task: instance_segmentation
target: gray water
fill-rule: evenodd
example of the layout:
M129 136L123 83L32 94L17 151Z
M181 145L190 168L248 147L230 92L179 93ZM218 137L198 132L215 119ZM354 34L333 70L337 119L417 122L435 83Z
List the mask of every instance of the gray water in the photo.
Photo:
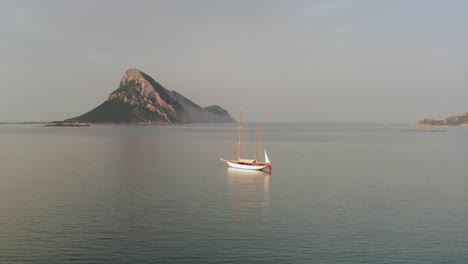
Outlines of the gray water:
M0 125L0 263L468 263L468 128L441 128L447 132L433 133L406 131L411 126L291 124L261 124L260 147L268 150L273 166L273 173L246 173L228 170L219 159L236 157L237 132L235 124L221 125L132 126L118 125L97 125L87 128L48 128L31 125ZM254 156L255 136L253 125L247 125L244 134L244 157Z

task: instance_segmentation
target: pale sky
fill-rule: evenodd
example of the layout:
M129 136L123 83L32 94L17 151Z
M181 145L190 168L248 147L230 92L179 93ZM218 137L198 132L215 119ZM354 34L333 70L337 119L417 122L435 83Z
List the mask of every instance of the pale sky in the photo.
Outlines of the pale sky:
M244 118L248 121L275 122L414 122L427 117L441 118L468 110L468 1L393 0L389 1L368 0L246 1L203 0L191 1L85 1L36 1L0 0L0 121L40 121L61 120L83 114L103 102L117 86L126 69L137 68L148 74L169 90L175 90L202 106L217 104L225 108L236 118L240 102L244 105Z

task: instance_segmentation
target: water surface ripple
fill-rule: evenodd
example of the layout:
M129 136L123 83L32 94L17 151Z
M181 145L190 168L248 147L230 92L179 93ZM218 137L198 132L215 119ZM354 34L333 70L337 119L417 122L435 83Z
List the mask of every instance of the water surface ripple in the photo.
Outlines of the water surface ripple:
M87 128L47 128L28 125L0 125L0 263L468 263L468 182L466 162L468 155L468 130L464 128L444 128L447 133L417 133L409 126L294 124L261 124L260 148L266 148L273 163L273 173L246 173L228 169L218 159L236 157L236 124L216 125L137 126L121 125L97 125ZM244 154L254 154L254 124L246 124L244 135Z

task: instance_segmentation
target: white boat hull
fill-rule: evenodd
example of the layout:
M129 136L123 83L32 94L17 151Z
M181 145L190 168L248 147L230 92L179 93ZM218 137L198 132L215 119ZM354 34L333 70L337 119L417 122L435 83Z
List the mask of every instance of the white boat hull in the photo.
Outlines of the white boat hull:
M266 172L262 170L249 170L239 169L227 166L227 175L230 176L236 177L249 176L267 176L270 175Z
M232 167L233 168L248 170L262 170L268 167L268 165L249 165L239 164L228 161L227 162L228 166Z

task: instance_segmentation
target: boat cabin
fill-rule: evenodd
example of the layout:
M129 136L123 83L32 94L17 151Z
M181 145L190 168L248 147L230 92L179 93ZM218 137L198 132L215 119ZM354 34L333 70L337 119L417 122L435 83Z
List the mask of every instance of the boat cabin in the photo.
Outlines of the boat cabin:
M256 162L256 160L254 159L239 159L238 161L239 163L252 164Z

